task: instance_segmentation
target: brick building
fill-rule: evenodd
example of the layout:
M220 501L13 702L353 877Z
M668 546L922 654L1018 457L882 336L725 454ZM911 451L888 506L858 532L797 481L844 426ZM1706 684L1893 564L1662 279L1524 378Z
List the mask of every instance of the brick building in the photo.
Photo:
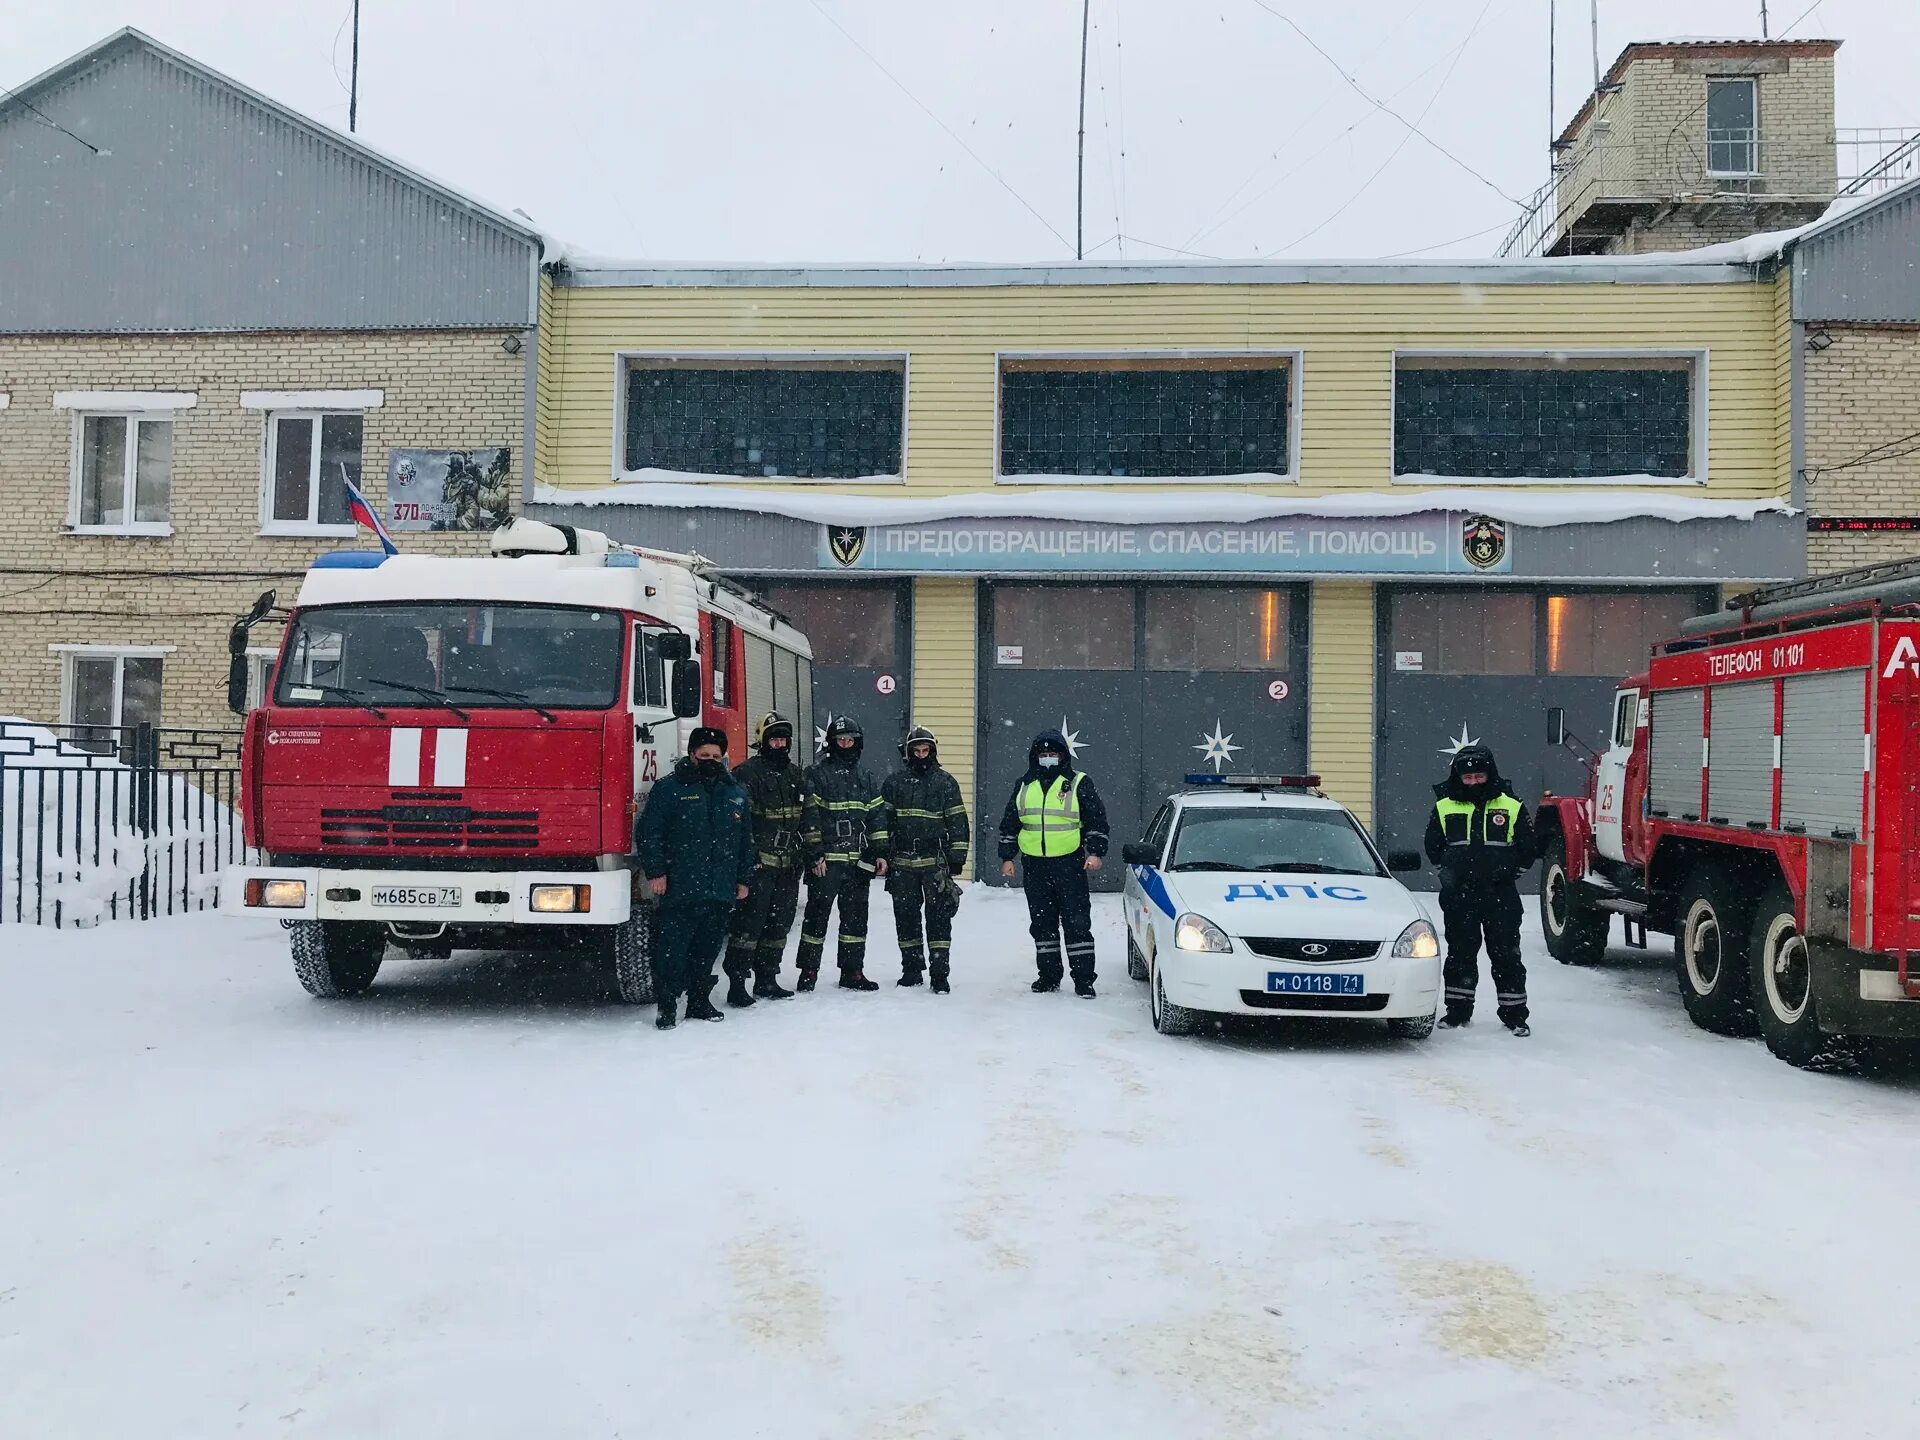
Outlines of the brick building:
M539 238L528 221L494 211L143 36L126 29L0 99L0 168L9 186L0 229L0 477L10 503L0 521L0 713L86 725L224 721L227 624L267 588L286 602L317 552L354 544L345 481L395 521L386 478L397 451L462 456L437 462L465 478L487 453L486 509L470 505L450 522L470 526L518 503L533 435ZM404 537L409 548L463 552L484 545L485 534L456 529ZM254 632L263 656L279 638L271 623Z

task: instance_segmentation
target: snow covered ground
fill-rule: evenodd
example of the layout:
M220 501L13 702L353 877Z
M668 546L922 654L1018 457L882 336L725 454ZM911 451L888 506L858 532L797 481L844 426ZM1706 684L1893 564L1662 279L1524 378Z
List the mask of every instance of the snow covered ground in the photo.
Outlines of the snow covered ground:
M1686 1024L1663 956L1616 950L1606 968L1575 973L1535 955L1536 1036L1515 1042L1491 1020L1417 1046L1331 1023L1174 1042L1149 1031L1143 990L1123 978L1117 908L1101 902L1102 995L1033 997L1019 896L974 890L960 913L956 992L823 993L662 1035L574 967L521 956L392 965L364 1001L316 1003L296 987L277 927L209 915L75 932L0 928L0 1435L27 1437L995 1437L1908 1437L1915 1433L1912 1349L1920 1261L1908 1234L1920 1190L1920 1075L1811 1076ZM891 981L895 951L882 940L872 969Z

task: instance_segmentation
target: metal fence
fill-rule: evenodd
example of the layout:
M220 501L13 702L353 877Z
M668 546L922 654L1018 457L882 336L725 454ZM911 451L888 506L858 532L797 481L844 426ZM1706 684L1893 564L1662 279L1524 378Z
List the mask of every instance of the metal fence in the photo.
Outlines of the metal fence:
M220 869L248 857L238 810L241 730L50 725L0 720L0 923L36 923L62 927L87 926L115 919L146 919L213 908Z

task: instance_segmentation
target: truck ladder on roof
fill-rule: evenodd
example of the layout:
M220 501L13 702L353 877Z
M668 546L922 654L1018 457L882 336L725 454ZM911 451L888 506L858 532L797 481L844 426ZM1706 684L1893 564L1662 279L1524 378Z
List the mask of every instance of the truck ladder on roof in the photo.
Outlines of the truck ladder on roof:
M1796 600L1813 599L1836 592L1846 592L1894 581L1920 577L1920 556L1900 560L1880 562L1844 571L1762 587L1730 598L1727 610L1737 610Z

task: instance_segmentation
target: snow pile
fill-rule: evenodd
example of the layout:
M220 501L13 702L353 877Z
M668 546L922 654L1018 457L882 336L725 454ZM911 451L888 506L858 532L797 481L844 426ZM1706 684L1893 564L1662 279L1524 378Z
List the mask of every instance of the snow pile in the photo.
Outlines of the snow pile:
M1511 523L1538 527L1611 522L1629 518L1750 520L1760 515L1798 513L1784 501L1735 501L1584 487L1572 493L1537 493L1490 486L1445 484L1447 477L1407 476L1405 491L1306 496L1253 494L1208 489L1130 494L1086 484L1073 488L973 492L913 498L817 492L791 487L760 489L724 484L635 483L583 489L536 485L532 503L589 507L619 505L723 509L775 514L823 525L909 525L995 518L1107 524L1245 523L1292 517L1350 519L1380 518L1444 511L1485 514ZM1621 477L1621 483L1643 483L1639 477ZM1413 488L1437 481L1439 488ZM1649 477L1644 483L1672 485Z
M85 751L43 726L0 716L0 921L85 927L140 914L143 890L152 911L169 914L213 907L220 871L245 853L241 820L228 803L204 787L213 776L163 772L153 780L149 834L136 827L140 774L119 760Z

